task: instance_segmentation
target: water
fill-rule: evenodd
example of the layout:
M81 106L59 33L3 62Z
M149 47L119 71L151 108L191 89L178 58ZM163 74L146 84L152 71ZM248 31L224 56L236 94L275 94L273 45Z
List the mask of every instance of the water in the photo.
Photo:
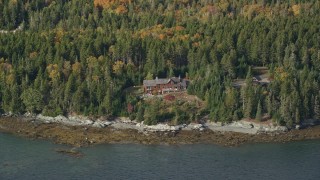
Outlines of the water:
M144 146L146 145L100 145L92 147L79 149L86 155L81 158L76 158L55 152L55 148L69 148L66 146L60 145L56 145L48 141L36 140L28 140L5 134L0 134L0 180L15 179L31 180L38 179L119 179L205 179L297 179L320 179L320 140L310 141L296 142L284 144L257 144L231 148L214 145Z

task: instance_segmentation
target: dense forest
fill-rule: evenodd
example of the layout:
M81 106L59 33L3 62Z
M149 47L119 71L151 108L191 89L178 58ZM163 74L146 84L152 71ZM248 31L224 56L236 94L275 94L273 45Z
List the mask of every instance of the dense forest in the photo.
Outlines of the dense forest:
M199 113L202 115L209 114L210 120L228 122L245 118L254 118L261 120L262 116L268 115L280 124L291 126L309 118L320 119L320 86L320 0L289 0L285 1L275 0L215 0L0 0L0 111L18 113L31 112L54 116L60 114L74 113L90 115L118 116L122 115L153 120L150 124L157 123L157 113L161 107L161 99L149 105L136 97L126 95L124 90L129 87L142 84L147 75L162 77L180 76L192 80L187 92L203 99L207 107ZM258 86L252 83L253 67L268 67L272 82L267 86ZM196 120L195 116L178 111L172 116L179 116L180 124L186 120ZM244 78L247 85L237 88L232 86L233 80Z

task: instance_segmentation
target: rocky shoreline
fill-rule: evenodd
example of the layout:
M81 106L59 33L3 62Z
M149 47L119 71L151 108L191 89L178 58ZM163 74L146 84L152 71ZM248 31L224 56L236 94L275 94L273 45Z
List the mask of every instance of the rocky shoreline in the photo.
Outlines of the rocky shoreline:
M60 144L66 144L79 147L97 144L112 143L128 143L151 144L192 144L196 143L217 144L225 146L237 146L246 143L271 142L283 142L313 139L320 139L320 126L307 127L299 130L297 129L289 130L282 127L269 127L269 125L258 125L247 122L235 122L238 124L221 125L216 123L183 125L179 126L160 125L152 126L148 126L130 121L124 118L119 118L113 121L108 121L100 119L93 121L89 119L80 119L85 117L79 117L75 118L69 122L71 118L67 118L68 123L61 123L67 119L60 117L51 118L37 115L37 117L0 117L0 132L8 133L34 139L48 139Z
M197 123L186 124L176 125L163 124L151 125L146 125L142 122L132 121L127 117L105 118L107 117L91 118L80 115L72 115L64 116L60 115L55 117L43 116L42 114L34 115L29 114L25 114L25 115L18 117L27 121L29 121L48 124L55 123L68 126L84 126L98 128L103 128L110 127L116 129L131 129L136 130L140 132L175 132L183 130L189 131L194 130L202 131L207 130L217 131L222 132L236 132L250 134L273 133L280 133L287 132L288 128L284 126L279 126L275 125L271 122L265 123L258 123L256 122L243 120L226 124L207 121L201 124ZM308 126L313 124L309 122ZM9 117L13 117L10 114Z

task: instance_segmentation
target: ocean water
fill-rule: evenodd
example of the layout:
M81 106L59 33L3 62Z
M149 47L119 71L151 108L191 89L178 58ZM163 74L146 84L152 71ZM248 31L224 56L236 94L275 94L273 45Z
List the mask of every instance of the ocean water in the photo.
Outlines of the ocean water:
M122 145L100 145L78 149L85 155L81 158L77 158L55 152L56 148L71 148L63 145L56 145L49 141L39 140L31 140L0 133L0 180L15 179L30 180L39 179L58 180L62 179L75 180L81 179L85 180L92 179L161 179L181 179L185 180L190 179L260 179L275 179L280 180L291 179L320 179L320 140L295 142L280 144L249 144L238 147L223 147L216 145L178 145L174 146L156 145L149 146L132 144Z

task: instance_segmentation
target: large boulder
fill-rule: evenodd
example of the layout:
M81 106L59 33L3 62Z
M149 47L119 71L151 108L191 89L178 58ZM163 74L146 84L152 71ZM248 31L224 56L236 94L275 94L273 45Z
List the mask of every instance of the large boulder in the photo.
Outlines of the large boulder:
M112 124L112 122L108 121L104 121L99 120L95 121L92 125L92 127L103 128L108 126Z
M92 125L94 122L87 117L83 116L75 115L77 116L69 116L68 119L72 122L70 122L71 124L80 125Z
M36 119L42 121L46 123L56 123L56 119L54 117L44 116L42 114L38 114L36 117Z
M158 124L156 125L146 126L146 130L149 131L163 131L161 132L168 131L176 131L180 130L180 127L178 126L170 126L167 124Z

